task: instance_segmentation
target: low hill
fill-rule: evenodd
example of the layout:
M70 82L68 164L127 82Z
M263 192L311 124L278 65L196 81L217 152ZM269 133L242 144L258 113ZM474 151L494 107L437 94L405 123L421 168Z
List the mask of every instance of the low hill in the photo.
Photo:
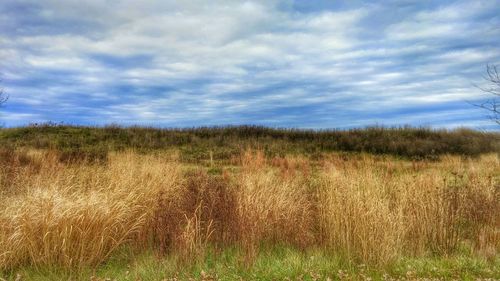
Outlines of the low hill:
M412 159L431 158L446 154L474 156L484 153L499 151L500 143L500 134L493 132L483 132L467 129L457 129L451 130L408 127L369 127L360 129L338 130L319 130L272 128L259 126L237 126L180 128L126 127L114 126L97 127L48 124L0 129L0 146L8 147L48 148L73 151L116 151L130 149L146 152L154 150L179 149L183 157L188 160L206 159L209 153L218 159L227 159L247 148L256 148L264 150L268 155L305 154L312 156L325 152L339 151L394 155Z

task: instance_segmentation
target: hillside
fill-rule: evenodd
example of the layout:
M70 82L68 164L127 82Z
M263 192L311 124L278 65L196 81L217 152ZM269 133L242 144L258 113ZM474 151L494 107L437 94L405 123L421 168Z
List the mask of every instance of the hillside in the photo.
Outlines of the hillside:
M432 159L444 154L451 154L467 156L477 156L483 153L498 152L500 147L500 134L493 132L481 132L468 129L444 130L435 130L427 128L402 127L394 128L374 127L346 130L319 130L287 129L252 126L203 127L178 129L172 128L165 129L146 127L121 127L117 126L93 127L44 124L32 126L0 129L0 144L4 147L21 147L41 149L56 149L77 156L101 157L109 151L117 151L132 149L144 152L156 150L178 149L182 160L193 162L209 158L224 160L239 155L241 151L250 148L263 150L267 156L283 156L287 154L302 154L318 158L323 152L363 152L377 154L386 154L413 159Z

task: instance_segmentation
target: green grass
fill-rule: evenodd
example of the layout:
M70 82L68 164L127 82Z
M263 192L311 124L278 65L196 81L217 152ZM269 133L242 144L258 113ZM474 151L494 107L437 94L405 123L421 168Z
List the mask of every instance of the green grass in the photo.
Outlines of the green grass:
M133 149L140 152L175 149L180 151L181 160L188 162L197 162L208 159L210 154L217 160L228 160L237 155L247 147L262 150L269 156L282 156L286 154L297 154L318 157L325 152L339 151L397 155L402 157L416 159L434 159L443 154L457 154L471 156L500 150L500 133L488 133L466 129L444 130L436 130L428 128L404 127L387 128L383 127L369 127L360 129L340 130L313 130L272 128L256 126L205 127L177 129L165 129L145 127L122 127L116 126L92 127L46 124L22 127L0 129L0 146L39 148L49 148L60 150L70 155L86 154L91 157L102 158L104 152L128 149Z
M159 258L152 253L141 254L136 256L130 255L129 250L116 255L107 263L94 270L86 268L74 271L51 268L23 268L3 275L4 280L14 280L19 276L24 280L170 280L236 280L292 280L370 280L386 280L390 277L397 279L415 279L434 278L442 280L476 280L480 278L495 280L500 279L500 258L489 261L465 255L443 257L405 258L386 266L379 268L349 262L339 257L320 250L309 250L305 252L286 247L275 247L271 249L261 251L254 263L249 266L245 265L238 250L234 249L227 249L217 254L213 251L202 261L187 264L179 261L173 256Z

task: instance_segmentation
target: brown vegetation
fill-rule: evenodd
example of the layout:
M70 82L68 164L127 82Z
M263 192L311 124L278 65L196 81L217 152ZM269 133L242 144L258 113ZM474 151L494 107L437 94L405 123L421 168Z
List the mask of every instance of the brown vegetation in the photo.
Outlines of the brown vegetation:
M262 151L244 151L233 166L207 170L179 163L175 154L161 153L144 155L132 152L109 153L105 161L66 161L57 150L2 149L0 153L0 268L7 271L24 265L76 267L100 264L122 246L138 251L153 250L160 255L174 253L187 261L203 256L208 248L240 247L246 255L242 259L249 264L261 247L268 245L285 244L299 249L318 247L364 263L383 264L403 256L444 255L465 248L477 255L495 258L500 248L499 160L497 154L484 155L476 159L468 159L455 156L443 156L440 161L418 162L369 155L347 156L338 154L324 154L320 160L312 161L304 157L266 157Z

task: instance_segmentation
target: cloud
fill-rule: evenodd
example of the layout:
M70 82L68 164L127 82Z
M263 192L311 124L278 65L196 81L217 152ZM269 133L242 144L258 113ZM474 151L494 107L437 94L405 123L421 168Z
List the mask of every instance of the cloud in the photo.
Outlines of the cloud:
M0 69L3 73L4 87L12 96L5 111L18 119L5 119L8 125L49 120L82 124L125 123L152 124L160 126L180 126L253 123L297 127L343 127L362 126L376 123L393 124L393 112L399 112L396 121L417 125L428 119L429 125L440 126L474 125L485 127L478 113L471 121L460 114L451 114L445 105L457 107L453 112L476 110L464 101L477 99L478 90L471 85L480 79L486 63L500 62L500 52L497 48L500 36L499 6L485 1L467 1L432 5L413 2L362 3L314 1L307 5L293 1L212 1L209 6L203 1L149 1L145 3L128 0L112 2L100 1L61 1L7 0L0 3ZM429 117L442 113L451 115L444 123ZM419 107L421 116L415 119L411 112Z

